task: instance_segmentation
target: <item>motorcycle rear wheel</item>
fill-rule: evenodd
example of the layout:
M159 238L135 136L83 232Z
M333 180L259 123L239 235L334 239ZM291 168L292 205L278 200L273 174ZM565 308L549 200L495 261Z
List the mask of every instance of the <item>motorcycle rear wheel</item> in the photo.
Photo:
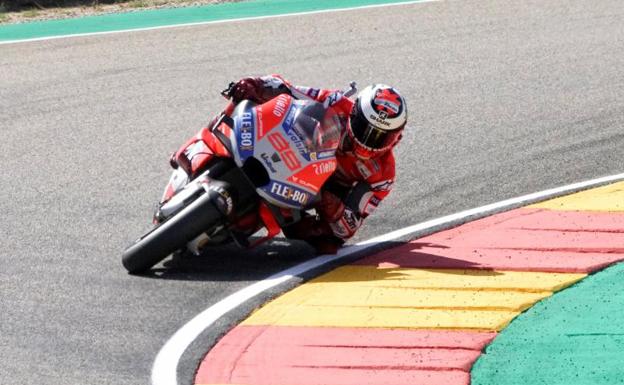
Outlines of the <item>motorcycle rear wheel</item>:
M159 225L143 236L125 250L122 256L122 264L130 274L139 274L145 272L175 251L183 247L190 241L198 236L203 232L208 231L216 225L220 223L223 217L221 213L214 204L209 193L202 195L167 221Z

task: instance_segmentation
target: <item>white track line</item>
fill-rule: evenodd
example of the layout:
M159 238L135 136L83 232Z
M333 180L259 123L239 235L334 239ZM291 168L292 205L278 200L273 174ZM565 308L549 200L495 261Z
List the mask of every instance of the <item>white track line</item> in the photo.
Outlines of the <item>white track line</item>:
M464 211L397 230L345 248L336 255L324 255L275 274L264 280L251 285L223 299L205 310L182 327L170 338L157 355L152 370L152 385L177 385L177 368L180 358L193 341L203 332L221 317L250 299L265 291L308 271L353 254L378 244L429 230L439 230L443 227L448 228L470 220L566 194L615 181L624 180L623 173L551 189L506 200L492 204Z
M203 22L185 23L176 24L152 27L99 32L86 33L63 35L43 37L39 38L23 39L4 41L0 41L0 45L23 43L67 38L92 36L112 34L145 31L183 27L217 24L233 22L239 22L297 16L326 13L341 12L355 10L376 8L408 5L440 1L442 0L416 0L414 1L401 2L395 3L381 4L324 10L302 12L274 15L250 17L246 17L233 19L216 20Z

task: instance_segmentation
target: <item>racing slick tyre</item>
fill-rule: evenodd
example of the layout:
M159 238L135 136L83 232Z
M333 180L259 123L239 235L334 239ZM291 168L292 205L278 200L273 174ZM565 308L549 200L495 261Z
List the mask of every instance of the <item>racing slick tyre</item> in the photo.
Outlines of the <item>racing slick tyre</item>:
M130 274L137 274L145 272L175 251L183 247L188 242L222 222L223 215L213 201L214 195L212 190L202 195L171 218L150 231L125 250L122 256L122 264Z

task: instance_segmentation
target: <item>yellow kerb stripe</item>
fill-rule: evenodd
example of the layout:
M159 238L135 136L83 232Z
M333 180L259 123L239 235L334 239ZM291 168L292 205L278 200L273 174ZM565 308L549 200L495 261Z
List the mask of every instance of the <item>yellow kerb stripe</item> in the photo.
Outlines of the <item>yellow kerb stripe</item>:
M341 284L353 284L363 286L408 288L437 288L470 289L507 290L528 291L532 292L560 290L572 283L583 278L586 274L531 272L497 271L473 269L426 269L404 268L379 268L375 266L366 266L348 265L336 269L328 273L318 277L299 287L301 288L310 285Z
M573 274L518 272L502 272L481 270L419 269L380 269L370 266L344 266L311 281L283 295L257 311L242 324L251 325L362 327L420 328L499 330L520 312L556 291L568 286L583 278L586 274Z
M424 309L441 309L500 310L521 311L526 309L538 301L553 294L549 291L529 292L480 289L461 290L453 289L426 289L365 286L347 287L343 284L324 284L312 286L304 286L292 295L287 294L274 300L273 305L286 306L369 307L419 308Z
M621 182L585 191L558 198L529 206L529 208L541 208L553 210L574 211L593 211L616 212L624 211L624 182Z
M325 307L314 307L270 306L255 314L241 324L246 325L262 325L322 327L360 327L383 328L435 329L502 330L519 312L499 311L432 310L428 310L397 308L361 308L347 307L343 308Z

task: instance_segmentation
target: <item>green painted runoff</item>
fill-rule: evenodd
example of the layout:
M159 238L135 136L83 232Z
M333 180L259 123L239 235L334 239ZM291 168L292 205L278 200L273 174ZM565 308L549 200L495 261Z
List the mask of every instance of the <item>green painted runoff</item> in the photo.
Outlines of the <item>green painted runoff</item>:
M624 384L624 262L588 277L574 286L542 301L514 320L486 349L486 353L479 358L472 370L472 385L522 385L529 384L568 385L572 384L589 385Z
M148 10L70 19L55 20L17 24L12 24L0 26L0 42L32 39L57 36L125 30L167 26L244 18L268 16L306 12L399 3L410 3L415 2L408 0L254 0L250 1L193 7Z

